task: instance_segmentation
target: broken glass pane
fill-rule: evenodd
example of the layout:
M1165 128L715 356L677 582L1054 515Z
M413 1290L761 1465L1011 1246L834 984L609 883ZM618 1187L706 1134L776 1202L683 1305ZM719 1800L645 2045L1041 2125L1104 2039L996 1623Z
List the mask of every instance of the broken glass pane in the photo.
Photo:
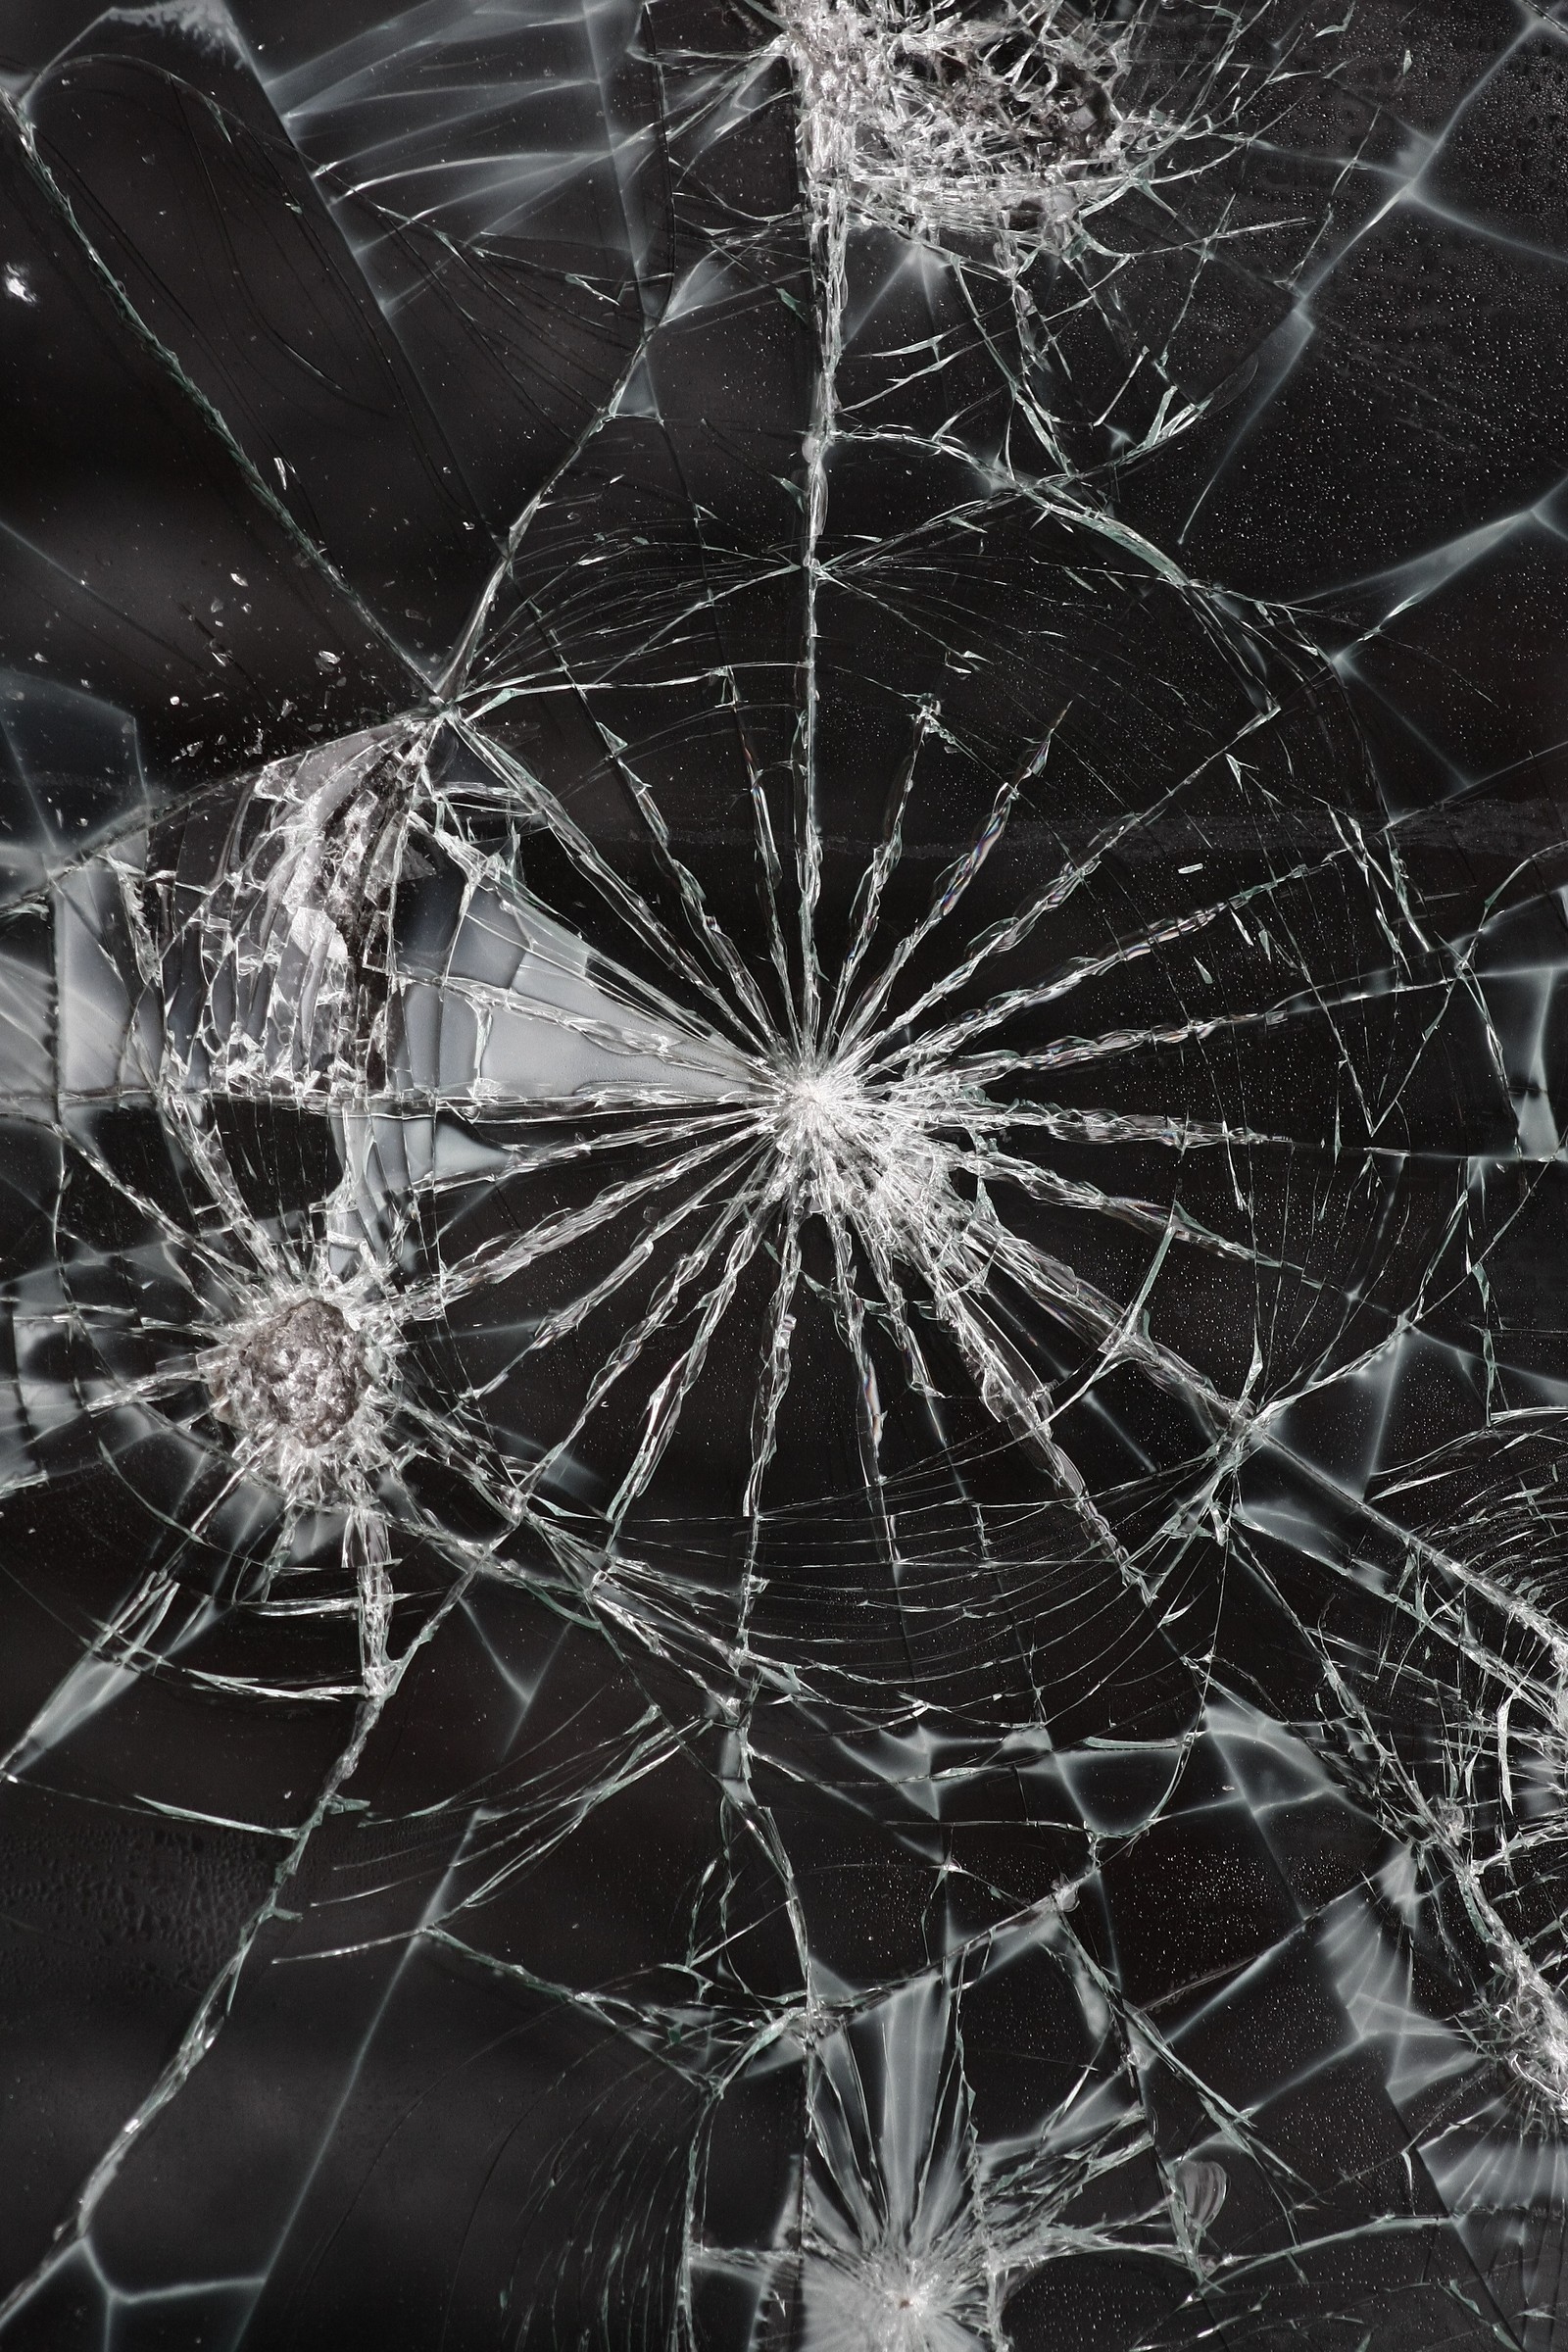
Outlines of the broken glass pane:
M1565 926L1561 335L1568 19L1508 0L19 0L0 29L0 1561L5 1565L0 2340L18 2352L399 2344L545 2352L1115 2352L1558 2345L1568 2152L1567 1256L1561 1128Z

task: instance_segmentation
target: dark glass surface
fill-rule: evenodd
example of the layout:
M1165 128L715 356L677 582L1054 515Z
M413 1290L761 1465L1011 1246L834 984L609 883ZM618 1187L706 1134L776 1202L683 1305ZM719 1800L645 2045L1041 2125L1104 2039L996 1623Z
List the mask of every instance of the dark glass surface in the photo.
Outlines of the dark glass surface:
M1559 2347L1568 2156L1568 1201L1562 1161L1568 954L1568 13L1510 0L1007 0L145 1L9 0L0 44L0 2344L18 2352L1384 2352Z

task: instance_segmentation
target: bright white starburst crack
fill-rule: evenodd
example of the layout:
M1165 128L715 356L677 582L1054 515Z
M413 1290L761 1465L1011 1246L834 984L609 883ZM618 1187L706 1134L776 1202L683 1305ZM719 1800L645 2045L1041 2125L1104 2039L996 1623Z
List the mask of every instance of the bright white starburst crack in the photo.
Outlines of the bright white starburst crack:
M1178 1152L1280 1148L1284 1140L1242 1123L1144 1110L1086 1110L999 1098L1002 1083L1290 1018L1279 1005L1043 1044L1037 1051L972 1052L984 1034L1298 886L1306 868L1173 915L1099 956L1081 957L954 1016L951 1000L1077 893L1127 829L1120 822L1013 916L989 925L900 1011L891 994L901 973L954 916L1050 751L1038 749L873 976L863 977L903 849L896 823L860 886L853 940L835 980L809 952L782 1008L771 1005L708 909L646 789L632 796L703 952L697 956L660 903L617 874L552 795L469 721L454 733L487 780L451 793L435 779L439 726L400 769L401 833L385 833L380 870L393 875L414 852L445 861L465 877L457 934L390 948L383 996L389 1091L361 1088L366 1109L342 1112L350 1193L375 1257L397 1254L420 1179L386 1156L406 1104L511 1125L488 1164L499 1181L638 1148L629 1172L469 1250L455 1247L400 1284L400 1311L410 1324L438 1322L471 1295L545 1268L550 1257L612 1247L598 1276L530 1319L519 1354L505 1355L468 1401L501 1395L515 1369L591 1328L618 1296L658 1283L614 1337L568 1426L522 1446L527 1467L465 1465L514 1522L571 1470L578 1441L629 1380L656 1381L609 1512L612 1544L649 1490L754 1258L771 1256L779 1270L760 1362L746 1515L760 1513L791 1372L805 1229L819 1218L831 1242L831 1306L858 1375L866 1473L875 1488L884 1414L878 1335L892 1337L911 1396L925 1399L940 1451L941 1381L929 1360L929 1332L940 1327L995 1420L1041 1458L1101 1547L1113 1542L1053 1428L1060 1412L1104 1368L1124 1360L1181 1400L1214 1436L1241 1443L1251 1413L1147 1330L1142 1305L1172 1244L1276 1272L1280 1263L1253 1241L1204 1229L1174 1200L1116 1194L1056 1170L1037 1143L1155 1145ZM1009 1198L1140 1229L1154 1250L1143 1288L1119 1301L1014 1228ZM577 936L528 890L527 837L546 831L634 943L687 993L687 1004ZM1044 1367L1016 1318L1044 1314L1089 1353L1077 1374ZM465 796L523 822L512 858L475 847L463 814ZM471 1006L472 1044L459 1052L444 1007Z
M1568 2003L1520 1942L1494 1917L1489 1921L1498 1958L1493 1999L1481 2039L1498 2058L1520 2089L1528 2110L1556 2132L1568 2127Z
M676 904L621 875L559 801L469 721L404 721L262 770L235 808L232 855L202 886L126 875L128 899L169 892L172 940L143 931L137 960L165 1004L159 1095L257 1274L211 1342L212 1390L240 1469L271 1481L295 1509L337 1494L368 1528L377 1479L390 1476L391 1366L416 1326L437 1326L475 1293L541 1270L557 1287L511 1352L450 1403L473 1434L516 1368L591 1331L620 1297L644 1296L609 1344L570 1423L461 1460L458 1474L511 1528L536 1512L591 1423L640 1379L652 1382L608 1511L612 1546L648 1494L754 1258L778 1269L760 1351L745 1514L756 1522L777 1452L810 1220L826 1228L832 1275L818 1284L855 1368L868 1488L880 1490L889 1342L943 1451L939 1332L997 1424L1040 1459L1101 1551L1133 1573L1055 1431L1062 1409L1118 1361L1179 1397L1212 1435L1239 1441L1248 1412L1145 1327L1145 1298L1172 1244L1271 1269L1257 1243L1203 1230L1174 1200L1117 1194L1055 1170L1041 1144L1124 1143L1225 1152L1281 1141L1244 1125L1145 1110L1092 1111L998 1099L1003 1083L1286 1016L1276 1007L976 1054L998 1028L1249 909L1250 920L1306 869L1176 912L1109 949L956 1011L989 958L1010 954L1085 886L1133 822L1119 818L1022 906L966 940L901 1009L896 983L956 912L1050 757L1051 731L1007 781L920 913L906 912L878 966L868 959L892 914L903 816L871 858L839 969L822 971L814 934L780 1006L713 917L646 787L631 795ZM345 1166L319 1266L306 1266L245 1208L201 1103L212 1086L232 1097L330 1108ZM590 1165L603 1150L627 1155L612 1181L427 1261L412 1244L418 1203L465 1177L442 1172L441 1123L452 1114L511 1128L480 1159L494 1182ZM1142 1289L1117 1299L1017 1228L1009 1200L1119 1223L1146 1235L1153 1252ZM528 887L533 835L545 833L624 931L627 960L581 936ZM263 1361L324 1267L326 1320L298 1411ZM462 878L456 928L404 937L392 913L401 878L434 861ZM1026 1328L1042 1315L1075 1343L1078 1370L1048 1361ZM478 847L464 802L514 825L510 851ZM601 1261L590 1281L548 1267L580 1251ZM473 763L456 789L441 779L454 744ZM438 1404L403 1410L442 1445ZM921 706L914 752L938 724L934 706ZM384 1578L365 1603L383 1616Z
M236 1462L244 1472L264 1477L295 1503L310 1504L367 1491L386 1451L386 1420L391 1399L391 1334L386 1316L368 1313L346 1291L335 1295L302 1287L295 1296L273 1300L229 1328L198 1358L218 1419L232 1435Z
M992 2339L986 2324L986 2281L954 2275L937 2252L912 2253L901 2247L870 2252L858 2262L823 2260L808 2262L802 2287L807 2316L805 2340L812 2352L977 2352Z
M772 1117L776 1147L792 1191L830 1217L848 1212L886 1222L915 1221L944 1198L953 1157L941 1145L936 1131L944 1116L953 1117L953 1088L939 1075L922 1083L889 1083L868 1075L866 1054L819 1054L808 1053L785 1055L775 1067Z
M1125 63L1126 35L1106 39L1057 0L1030 0L974 18L945 6L885 0L784 0L785 46L800 86L803 155L812 195L827 212L846 203L864 217L938 244L957 236L980 244L1058 245L1096 183L1104 188L1149 140L1149 124L1119 107L1114 93Z

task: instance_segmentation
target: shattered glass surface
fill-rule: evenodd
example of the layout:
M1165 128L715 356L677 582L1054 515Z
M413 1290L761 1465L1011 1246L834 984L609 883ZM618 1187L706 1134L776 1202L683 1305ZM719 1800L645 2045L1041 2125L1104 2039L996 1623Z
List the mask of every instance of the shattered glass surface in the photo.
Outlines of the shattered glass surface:
M1526 0L11 0L0 18L0 2343L7 2352L1395 2352L1568 2346L1568 9Z

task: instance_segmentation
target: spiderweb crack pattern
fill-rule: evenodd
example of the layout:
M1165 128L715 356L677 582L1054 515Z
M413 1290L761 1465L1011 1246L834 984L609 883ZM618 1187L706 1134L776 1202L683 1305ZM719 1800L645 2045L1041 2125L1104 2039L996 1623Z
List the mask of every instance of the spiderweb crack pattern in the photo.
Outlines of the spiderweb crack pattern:
M1556 632L1564 592L1556 347L1568 24L1543 7L837 0L283 6L57 4L1 35L7 435L0 450L0 1494L6 1574L3 1961L15 2083L0 2180L0 2340L10 2347L416 2344L837 2352L1560 2344L1568 2037L1560 1831L1568 1775L1560 974L1568 967Z

